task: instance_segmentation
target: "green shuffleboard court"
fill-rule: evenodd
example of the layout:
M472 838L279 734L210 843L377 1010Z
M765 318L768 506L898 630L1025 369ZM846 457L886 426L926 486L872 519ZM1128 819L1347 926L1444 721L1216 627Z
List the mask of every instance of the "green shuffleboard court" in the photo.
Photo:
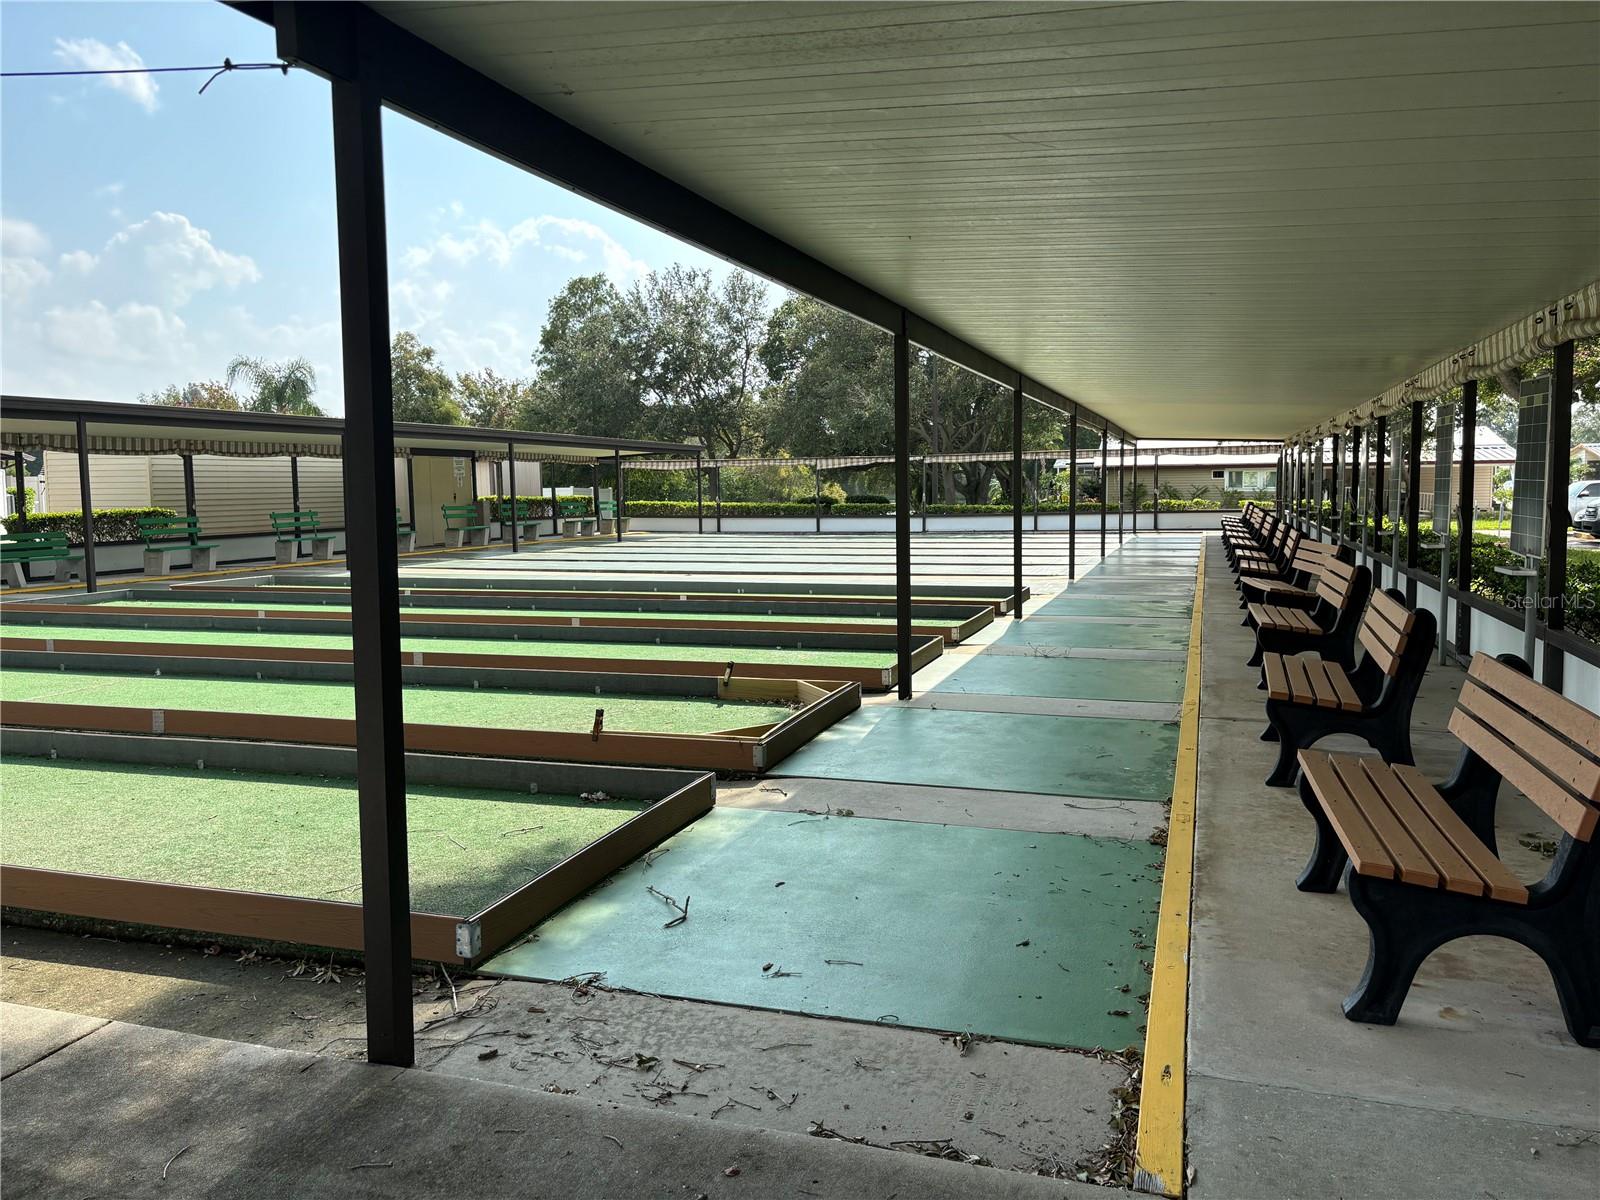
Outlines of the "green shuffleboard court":
M406 686L404 693L405 720L415 723L506 729L586 732L592 728L596 708L604 708L606 729L694 735L772 723L786 719L792 711L781 705L725 701L710 697L666 697L608 693L540 692L519 690L424 686ZM25 701L347 719L354 718L354 690L350 683L137 673L8 669L0 673L0 702Z
M1175 703L1182 699L1186 664L1179 662L979 654L935 686L930 691L1001 696L1022 696L1119 701Z
M1078 621L1056 618L1040 621L1025 619L1011 623L995 644L1005 646L1116 648L1159 650L1183 650L1188 647L1191 623L1186 619L1120 624L1101 621Z
M361 900L356 786L348 779L26 758L0 758L0 788L4 794L4 860L15 865L144 880L352 902ZM579 797L412 785L407 790L412 909L449 915L471 916L642 811L643 803L628 801L583 802Z
M870 616L695 612L656 612L603 607L595 609L548 608L531 603L514 608L499 606L468 607L460 606L437 607L405 604L400 607L401 615L472 615L490 621L508 616L529 615L564 618L644 618L654 623L667 623L716 628L718 620L771 624L780 631L786 624L815 623L880 626L891 634L895 626L895 618ZM200 594L178 595L169 600L125 600L96 603L92 609L117 610L186 606L238 609L243 616L262 610L310 611L337 619L348 619L349 608L341 604L281 602L268 596L247 601L209 598ZM918 624L956 624L956 620L943 618L917 619Z
M1160 802L1171 798L1178 730L1176 722L873 706L857 711L825 731L781 764L775 775L843 779Z
M402 637L401 648L407 652L479 654L672 661L739 661L755 663L822 664L888 669L896 664L893 651L824 650L706 644L659 644L649 641L582 641L517 639L509 628L504 638ZM351 639L347 635L243 630L193 629L148 629L120 626L11 623L0 626L0 633L16 637L143 643L170 645L231 645L349 649Z
M660 994L864 1021L963 1032L1054 1046L1120 1048L1141 1043L1143 1011L1135 997L1150 986L1139 960L1149 957L1158 898L1161 849L1146 842L766 811L716 809L666 842L649 867L638 861L542 924L532 939L489 960L486 972L548 981L602 971L607 985ZM689 904L688 920L663 929L674 913L651 888Z

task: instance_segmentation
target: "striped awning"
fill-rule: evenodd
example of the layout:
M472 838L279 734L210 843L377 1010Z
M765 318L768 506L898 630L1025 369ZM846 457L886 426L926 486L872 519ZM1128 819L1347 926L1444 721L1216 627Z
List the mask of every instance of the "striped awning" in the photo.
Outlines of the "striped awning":
M1595 282L1464 348L1365 403L1298 434L1292 440L1302 444L1360 426L1409 407L1413 402L1430 400L1469 381L1489 378L1546 354L1565 341L1600 335L1600 281Z
M215 437L191 438L170 435L136 436L91 435L87 437L88 453L102 455L154 456L159 455L206 455L255 458L278 457L340 458L340 448L337 442L310 442L220 439ZM7 452L42 449L77 453L79 447L76 432L8 432L0 429L0 450Z

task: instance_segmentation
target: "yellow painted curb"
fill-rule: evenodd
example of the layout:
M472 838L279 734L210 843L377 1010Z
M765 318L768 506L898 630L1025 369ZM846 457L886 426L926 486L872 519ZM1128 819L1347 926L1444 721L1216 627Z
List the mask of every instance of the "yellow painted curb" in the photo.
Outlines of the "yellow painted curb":
M1207 544L1203 544L1198 565L1170 815L1144 1055L1133 1186L1137 1190L1176 1198L1184 1191L1186 1056L1190 930L1193 877L1200 698L1202 609Z

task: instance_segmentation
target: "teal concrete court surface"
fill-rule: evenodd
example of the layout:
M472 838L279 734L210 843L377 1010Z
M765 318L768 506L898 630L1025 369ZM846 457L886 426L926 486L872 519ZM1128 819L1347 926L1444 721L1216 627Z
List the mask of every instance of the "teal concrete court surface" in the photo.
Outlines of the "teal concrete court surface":
M952 692L992 695L1175 703L1181 698L1186 667L1180 662L1048 657L986 654L976 656L932 688L934 694Z
M1056 619L1045 621L1027 620L1009 625L997 643L1003 646L1116 648L1176 651L1187 647L1189 635L1188 620L1178 619L1121 624L1098 621L1077 621Z
M966 786L975 776L997 790L1154 801L1169 799L1177 736L1176 722L872 706L829 729L782 765L779 774L949 787Z
M1121 1047L1140 1043L1147 959L1159 893L1159 848L1140 842L782 812L717 810L670 840L648 865L639 862L541 926L531 940L490 960L488 971L553 980L600 971L607 984L654 993L1056 1045ZM689 903L689 920L665 930L675 912L650 889Z

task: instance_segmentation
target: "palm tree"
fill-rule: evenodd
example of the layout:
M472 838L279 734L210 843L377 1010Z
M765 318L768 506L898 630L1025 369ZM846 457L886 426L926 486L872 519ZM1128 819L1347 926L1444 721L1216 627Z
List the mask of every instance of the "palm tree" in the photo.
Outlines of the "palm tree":
M240 355L229 363L226 375L227 386L231 389L237 380L242 379L252 394L245 403L249 411L302 416L324 416L324 411L310 399L316 385L315 370L305 358L296 358L283 363L271 363L259 358Z

